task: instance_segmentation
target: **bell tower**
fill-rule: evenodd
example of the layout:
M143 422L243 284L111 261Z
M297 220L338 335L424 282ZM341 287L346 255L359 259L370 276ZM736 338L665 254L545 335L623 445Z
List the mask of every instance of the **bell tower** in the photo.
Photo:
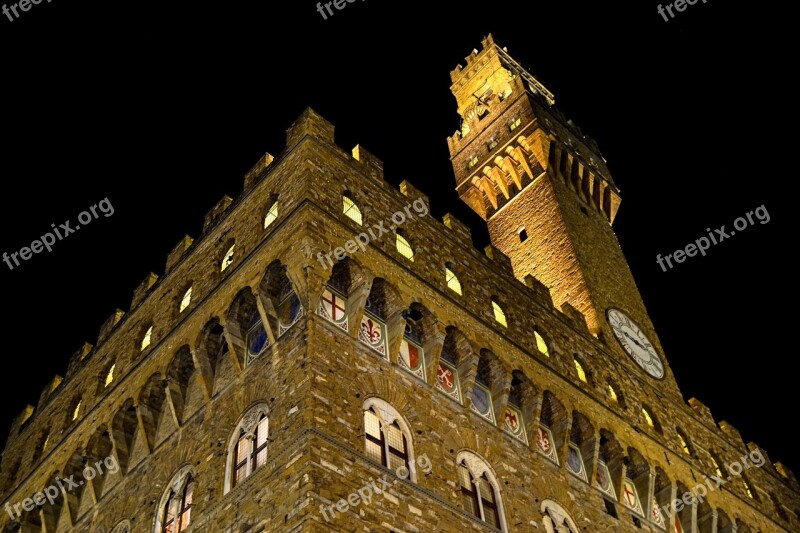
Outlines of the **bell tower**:
M522 67L489 36L482 41L482 51L474 50L466 59L466 66L459 65L451 73L451 90L456 98L462 127L448 140L458 196L487 222L492 244L511 259L515 275L520 281L530 274L549 287L556 307L568 302L584 314L590 331L595 335L602 334L609 346L619 348L607 316L609 310L620 309L650 339L657 352L662 354L654 329L612 227L621 200L620 195L597 145L555 107L555 97L544 85ZM673 380L667 368L663 374Z

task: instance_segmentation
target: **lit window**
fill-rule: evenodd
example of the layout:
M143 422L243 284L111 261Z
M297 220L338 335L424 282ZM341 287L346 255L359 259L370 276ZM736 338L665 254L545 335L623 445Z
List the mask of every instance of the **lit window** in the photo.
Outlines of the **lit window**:
M152 325L151 327L149 327L144 336L141 343L141 349L142 351L149 347L151 343L151 338L153 329Z
M79 401L75 407L75 408L72 415L72 419L73 421L77 419L79 417L81 405L82 401Z
M278 217L278 203L276 200L271 206L268 210L265 217L264 222L264 227L265 229L273 223Z
M584 369L581 363L576 359L574 359L574 363L576 370L578 376L581 382L588 383L587 377Z
M493 138L489 140L488 145L488 150L491 150L495 148L499 143L499 141L495 138Z
M222 261L221 266L221 271L224 272L227 268L231 266L234 260L235 254L235 244L233 244L226 253Z
M267 455L268 433L268 418L263 413L252 431L248 431L244 428L241 429L234 451L233 464L233 472L232 485L235 486L252 474L256 469L266 463Z
M548 357L549 357L549 349L546 342L543 338L538 331L534 331L534 334L536 342L537 350L541 353Z
M752 488L749 483L745 480L743 480L743 481L747 495L750 499L754 499L754 494Z
M508 327L505 314L503 310L497 302L493 298L492 303L495 320L504 327Z
M45 438L45 439L42 445L42 452L46 451L49 441L49 432L48 434Z
M105 387L108 387L113 381L114 377L113 375L115 367L114 363L109 370L105 379Z
M687 455L691 455L691 451L687 441L685 437L679 432L678 433L678 438L682 449Z
M462 460L458 465L461 493L462 508L469 513L499 530L502 530L496 487L488 478L486 472L479 476L473 475L466 461Z
M612 385L608 385L609 395L610 398L613 402L617 403L618 401L618 397L616 392Z
M371 407L364 411L366 453L370 458L388 468L395 470L402 466L409 470L409 456L406 436L396 420L391 423L387 423L378 416L375 408Z
M184 295L181 301L179 308L179 312L181 312L181 313L188 307L191 302L192 292L192 287L189 287L189 288Z
M163 511L163 517L161 523L161 529L162 533L178 533L186 530L191 522L191 513L194 485L195 484L190 474L186 479L182 489L177 492L171 490L170 494L166 501Z
M722 478L723 474L720 466L718 462L715 457L711 456L711 461L716 473L718 477Z
M468 169L472 169L473 168L478 164L479 160L478 156L474 156L469 160L467 165Z
M448 288L460 295L462 295L462 289L461 284L454 272L447 267L445 267L446 281Z
M642 408L642 412L645 418L647 424L652 428L655 428L654 423L652 417L646 408Z
M345 193L342 198L343 198L343 213L349 218L361 226L363 224L363 220L362 213L360 209L355 203L348 193Z
M397 232L396 237L396 248L399 253L406 258L413 262L414 260L414 252L406 238Z
M521 118L517 117L510 123L509 127L510 131L513 131L518 128L521 124Z

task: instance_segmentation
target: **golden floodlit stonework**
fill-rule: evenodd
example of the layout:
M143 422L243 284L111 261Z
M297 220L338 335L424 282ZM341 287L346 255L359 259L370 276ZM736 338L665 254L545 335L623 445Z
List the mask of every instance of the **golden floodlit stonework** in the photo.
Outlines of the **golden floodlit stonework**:
M286 147L277 157L267 154L245 175L242 195L224 198L206 215L201 236L183 238L169 255L162 275L151 274L135 289L129 311L114 311L93 343L80 347L67 367L13 423L2 458L0 486L3 496L2 531L119 533L398 532L632 532L739 533L800 531L800 488L793 474L694 399L684 401L611 226L622 198L596 145L556 109L554 96L489 37L450 74L462 127L448 139L458 195L488 223L492 246L476 251L469 228L448 213L440 222L431 215L428 198L406 180L397 191L384 180L383 163L360 145L348 153L334 143L334 126L309 108L287 130Z

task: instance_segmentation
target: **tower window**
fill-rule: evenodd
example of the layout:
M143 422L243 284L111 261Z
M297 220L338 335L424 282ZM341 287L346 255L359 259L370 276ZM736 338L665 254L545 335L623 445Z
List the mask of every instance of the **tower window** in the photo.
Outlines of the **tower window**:
M497 301L496 297L492 297L492 303L493 311L495 320L504 327L508 327L506 316L503 310Z
M509 126L510 131L513 131L520 127L521 123L521 118L517 117L516 118L512 120Z
M528 238L527 230L524 228L519 231L519 236L520 242L525 242Z
M476 456L470 465L465 458L460 461L458 467L461 490L461 502L464 510L497 529L503 531L500 516L500 509L498 493L495 482L488 476L488 467L483 465ZM483 471L482 475L476 467L481 467Z
M402 234L399 229L396 234L396 248L399 253L404 257L408 259L413 262L414 260L414 252L410 244L406 238Z
M478 155L474 156L468 161L467 166L468 170L473 168L478 164L479 160Z
M79 417L80 413L81 405L82 401L78 401L76 405L72 414L72 420L75 421Z
M614 403L618 403L618 397L616 392L613 386L609 384L608 387L609 397Z
M689 455L693 455L692 450L690 446L688 441L688 437L684 434L682 430L677 429L677 434L681 448L685 454Z
M232 265L235 255L235 244L230 246L230 247L223 258L221 265L221 272L223 272Z
M264 230L269 226L278 218L279 210L278 202L276 201L271 205L267 211L264 221Z
M181 313L190 305L192 296L192 287L189 287L182 298L179 307L179 312Z
M346 216L359 225L363 225L363 217L361 209L358 206L353 199L351 193L346 190L342 197L343 201L343 212Z
M582 364L576 357L574 363L578 377L582 382L588 384L587 376Z
M448 288L457 294L462 295L462 287L460 281L451 268L452 268L452 263L447 263L445 267L446 281Z
M151 339L153 328L154 327L150 326L145 333L141 343L141 349L142 351L149 347L151 343Z
M545 356L549 357L549 349L547 344L545 340L542 336L538 331L534 330L534 335L536 343L537 350Z
M164 533L175 533L185 531L191 523L191 513L194 484L190 474L186 480L182 491L178 492L171 492L167 500L163 513L162 527L161 530Z
M403 466L410 472L410 468L407 438L396 419L390 423L380 418L376 412L376 407L369 407L364 411L365 435L365 443L367 455L384 466L393 470Z
M107 387L113 382L114 376L115 364L110 367L105 379L104 386Z
M498 139L493 137L493 138L490 139L487 146L488 146L488 150L492 150L499 144L499 140Z
M642 412L646 422L649 427L653 428L655 427L653 419L651 415L647 409L646 408L642 408Z
M253 431L249 432L242 428L240 435L235 448L234 463L233 485L238 484L254 472L259 467L265 464L267 456L268 430L268 419L265 414L262 414Z

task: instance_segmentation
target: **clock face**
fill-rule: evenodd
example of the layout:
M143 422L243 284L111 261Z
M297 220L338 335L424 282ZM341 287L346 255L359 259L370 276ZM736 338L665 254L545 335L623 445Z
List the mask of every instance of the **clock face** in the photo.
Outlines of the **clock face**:
M647 374L661 380L664 376L664 367L654 347L642 330L633 320L620 310L610 308L607 312L607 318L613 332L617 339L628 354Z

